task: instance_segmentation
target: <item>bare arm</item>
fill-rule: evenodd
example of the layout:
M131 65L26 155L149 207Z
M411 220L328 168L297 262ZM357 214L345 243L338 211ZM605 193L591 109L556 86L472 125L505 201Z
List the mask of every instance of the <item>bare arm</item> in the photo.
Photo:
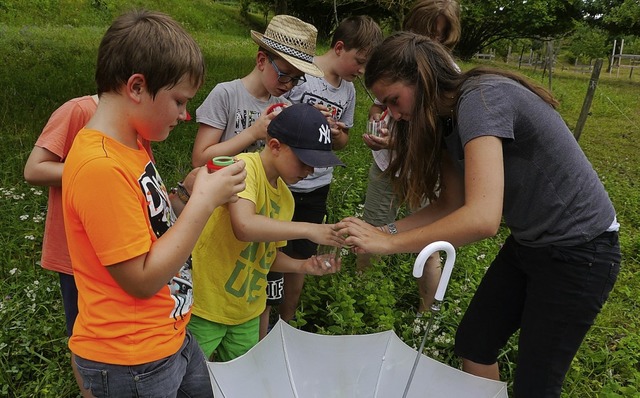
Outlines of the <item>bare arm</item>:
M216 156L234 156L240 153L256 141L266 138L268 124L275 115L273 114L267 115L264 111L256 122L230 139L221 142L221 138L224 132L223 130L199 122L198 132L195 139L192 154L192 163L194 167L204 166L208 160ZM229 121L232 123L236 121Z
M130 295L140 298L149 298L159 291L179 270L187 259L193 248L210 215L216 207L230 201L237 201L237 194L244 189L244 180L246 176L245 165L242 160L215 173L209 174L205 168L201 168L198 172L191 197L174 225L156 241L152 244L149 252L106 268L117 283Z
M42 147L34 146L25 165L24 172L24 178L29 184L43 186L61 186L62 177L62 173L64 165L59 156L48 150Z
M451 185L455 180L449 180L456 174L447 174L447 189L443 190L438 200L415 214L397 222L399 233L395 235L390 235L357 219L349 218L337 224L340 233L349 234L346 243L356 246L356 251L386 254L408 252L418 252L428 244L438 240L448 241L457 247L497 234L501 220L504 186L502 143L500 139L492 136L474 138L465 147L464 203L452 210L457 202L455 196L459 195L459 184Z
M247 242L265 242L282 241L294 239L307 239L319 244L323 244L335 246L341 246L344 242L342 238L334 231L335 226L332 224L320 224L277 220L263 215L257 214L255 204L251 201L246 199L240 198L237 202L228 204L231 222L234 233L237 239Z

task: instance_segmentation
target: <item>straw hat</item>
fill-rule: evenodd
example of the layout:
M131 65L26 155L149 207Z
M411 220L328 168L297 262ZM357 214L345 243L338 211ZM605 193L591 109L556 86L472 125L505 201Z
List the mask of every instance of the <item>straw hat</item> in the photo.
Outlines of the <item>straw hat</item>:
M304 22L297 18L287 15L276 15L271 20L266 29L264 34L252 30L251 33L252 38L258 45L266 50L276 53L289 63L301 71L308 74L319 77L323 77L324 73L313 63L316 47L317 29L312 25Z

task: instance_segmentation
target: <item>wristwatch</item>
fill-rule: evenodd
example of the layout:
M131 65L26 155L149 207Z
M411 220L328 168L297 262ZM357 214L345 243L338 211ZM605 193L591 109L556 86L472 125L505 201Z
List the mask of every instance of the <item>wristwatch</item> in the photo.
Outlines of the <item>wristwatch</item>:
M190 197L190 195L187 190L184 186L182 182L177 182L177 187L172 189L171 191L177 195L181 202L185 204L187 203Z
M392 222L387 224L387 228L389 232L389 234L397 234L398 232L396 225Z

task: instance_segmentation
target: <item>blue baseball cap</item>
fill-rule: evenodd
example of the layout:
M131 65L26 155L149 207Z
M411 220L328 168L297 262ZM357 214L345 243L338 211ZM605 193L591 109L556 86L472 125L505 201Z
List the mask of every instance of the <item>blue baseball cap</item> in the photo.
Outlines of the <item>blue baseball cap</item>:
M331 132L325 116L317 109L311 105L304 103L298 103L285 107L268 125L267 131L270 136L289 146L299 159L307 165L318 168L336 166L346 166L332 151Z

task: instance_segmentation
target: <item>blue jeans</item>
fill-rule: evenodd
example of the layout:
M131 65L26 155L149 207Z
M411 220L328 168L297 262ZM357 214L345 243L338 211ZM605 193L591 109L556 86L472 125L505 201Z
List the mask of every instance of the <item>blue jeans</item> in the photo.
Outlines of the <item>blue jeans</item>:
M121 398L126 397L166 397L213 398L213 393L210 378L204 355L202 351L188 330L182 346L175 354L157 361L133 366L114 365L91 361L76 356L76 363L79 371L82 376L85 388L90 389L96 398L107 397Z
M513 237L509 237L483 278L459 326L456 337L456 354L474 362L487 365L496 363L499 351L516 331L520 329L514 386L514 397L559 397L565 375L583 339L609 295L618 275L621 257L617 232L605 232L591 241L577 246L567 247L551 246L539 248L531 248L517 243Z

